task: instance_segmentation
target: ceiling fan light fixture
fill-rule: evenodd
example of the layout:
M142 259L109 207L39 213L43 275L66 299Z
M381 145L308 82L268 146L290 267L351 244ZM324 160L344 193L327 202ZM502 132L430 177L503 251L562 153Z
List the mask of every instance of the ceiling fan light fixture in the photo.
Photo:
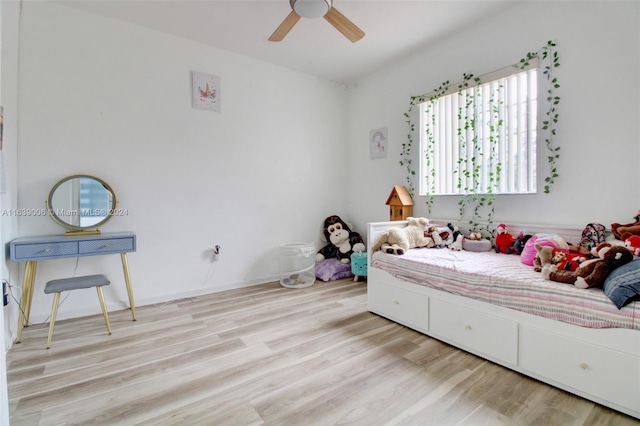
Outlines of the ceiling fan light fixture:
M319 18L325 16L329 11L332 7L332 0L290 0L291 6L295 13L302 17L307 18Z
M309 18L317 18L324 17L326 21L330 24L352 42L356 42L364 37L365 33L341 13L333 7L333 0L289 0L292 10L269 38L269 41L274 42L282 41L289 32L302 17Z

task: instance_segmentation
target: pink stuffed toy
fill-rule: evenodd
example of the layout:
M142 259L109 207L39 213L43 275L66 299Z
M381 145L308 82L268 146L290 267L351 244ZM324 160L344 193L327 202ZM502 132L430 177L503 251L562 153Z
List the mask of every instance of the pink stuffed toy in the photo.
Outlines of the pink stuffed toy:
M499 224L496 229L497 234L494 247L496 253L511 254L517 254L514 245L516 238L512 234L508 233L506 224Z
M570 247L563 238L556 234L551 234L537 233L528 239L521 254L521 262L526 265L533 266L534 264L534 259L537 254L537 250L535 248L536 243L541 246L549 246L566 253L570 253Z

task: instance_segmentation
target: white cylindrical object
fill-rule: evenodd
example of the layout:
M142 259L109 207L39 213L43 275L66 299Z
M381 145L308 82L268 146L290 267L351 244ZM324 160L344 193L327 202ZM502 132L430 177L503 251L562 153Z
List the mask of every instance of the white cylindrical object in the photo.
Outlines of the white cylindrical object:
M280 275L280 282L282 286L290 288L302 288L310 286L315 283L315 259L316 251L314 243L292 243L290 244L284 244L279 247Z

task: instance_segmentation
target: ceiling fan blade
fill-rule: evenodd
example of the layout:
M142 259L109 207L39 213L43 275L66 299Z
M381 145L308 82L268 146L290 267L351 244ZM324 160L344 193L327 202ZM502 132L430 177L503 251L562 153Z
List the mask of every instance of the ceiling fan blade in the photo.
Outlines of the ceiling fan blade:
M270 37L268 41L277 42L282 41L288 33L299 20L300 16L293 11L283 20L283 21Z
M352 42L355 42L359 40L366 34L341 13L336 9L333 6L329 11L324 17L328 22L332 25Z

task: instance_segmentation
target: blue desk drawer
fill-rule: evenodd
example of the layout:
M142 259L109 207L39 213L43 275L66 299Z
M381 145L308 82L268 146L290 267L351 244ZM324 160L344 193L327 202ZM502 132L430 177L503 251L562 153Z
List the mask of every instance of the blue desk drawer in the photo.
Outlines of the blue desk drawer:
M134 250L134 238L117 238L113 239L79 241L79 254L96 253L104 253L115 252L120 253Z
M15 246L15 258L18 260L23 259L46 258L62 256L72 256L78 254L78 242L72 241L67 242L38 243L30 244L19 244Z

